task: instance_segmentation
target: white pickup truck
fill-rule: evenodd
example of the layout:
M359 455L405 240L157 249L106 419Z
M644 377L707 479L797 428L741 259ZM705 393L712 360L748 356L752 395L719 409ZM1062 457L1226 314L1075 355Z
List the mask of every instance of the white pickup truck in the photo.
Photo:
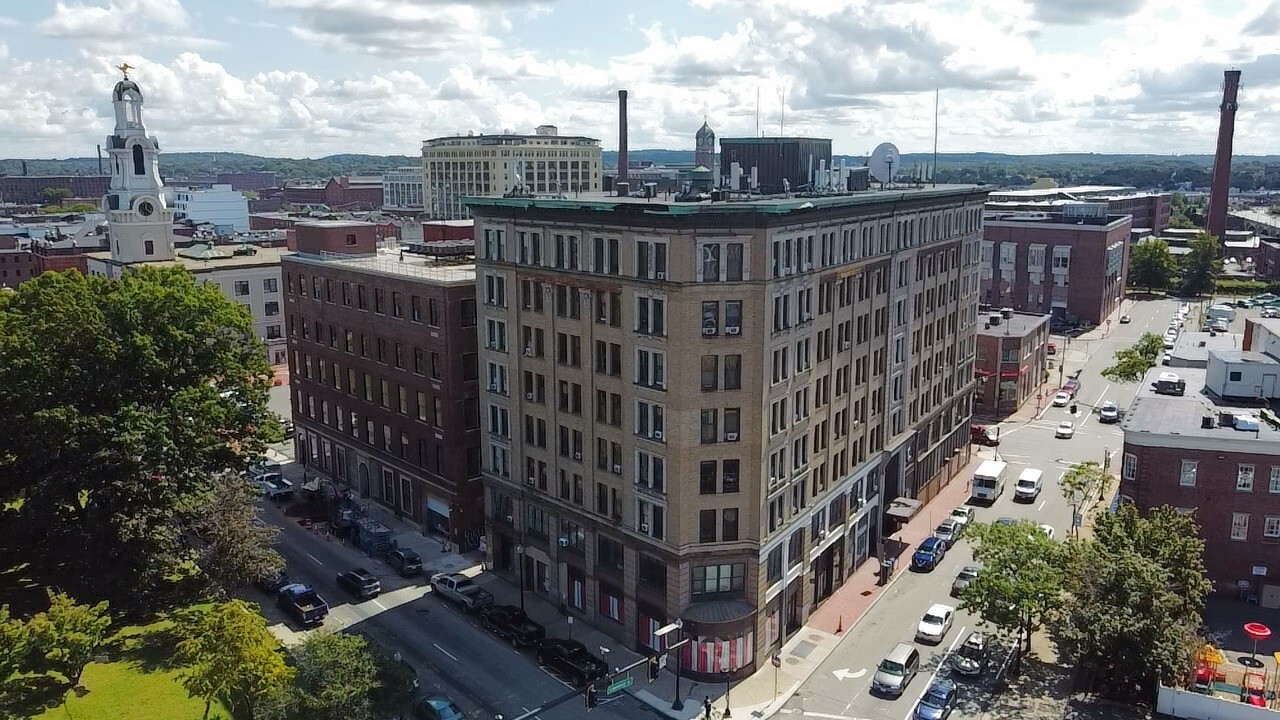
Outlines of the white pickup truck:
M458 573L438 573L431 576L430 583L434 591L441 597L459 605L468 612L492 605L494 601L492 594L480 587L468 576Z

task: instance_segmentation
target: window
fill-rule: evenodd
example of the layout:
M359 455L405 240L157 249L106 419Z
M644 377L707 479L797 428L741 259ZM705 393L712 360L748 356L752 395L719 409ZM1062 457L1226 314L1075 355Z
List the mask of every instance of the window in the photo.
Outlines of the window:
M1233 513L1230 535L1230 540L1241 541L1246 541L1248 537L1249 522L1250 516L1248 513Z
M718 389L719 375L719 357L715 355L705 355L701 357L701 391L714 391Z
M700 426L701 430L701 444L707 444L716 443L719 439L718 416L718 410L714 409L703 409L701 412Z
M732 354L724 356L724 368L723 389L728 390L734 390L741 389L741 354Z
M721 513L722 517L721 541L736 541L738 538L738 508L724 508Z
M602 567L619 571L623 570L624 558L624 549L622 544L601 535L597 540L597 564Z
M623 603L622 592L618 589L605 582L599 582L599 610L601 615L617 622L623 622Z
M279 302L275 301L267 301L264 306L264 311L266 316L278 316L280 312Z
M697 595L733 592L741 591L744 587L745 565L741 563L714 565L694 568L692 582L692 593Z
M1242 376L1242 372L1238 371L1230 371L1229 374L1229 380L1233 382L1237 382L1241 380Z
M1239 464L1238 467L1236 488L1238 492L1252 492L1254 483L1254 465L1250 464Z
M711 510L702 510L699 514L699 542L706 543L711 543L716 542L717 536L717 511L713 509Z
M641 451L637 451L636 458L636 469L635 484L653 491L659 494L665 494L665 458Z
M278 280L275 278L265 278L263 281L263 289L264 293L274 293L278 292Z
M665 389L665 354L661 351L645 349L636 349L635 384L660 390Z
M723 412L723 424L724 440L727 442L737 442L740 436L741 428L741 415L740 408L735 407L733 408L725 408Z
M1280 538L1280 516L1267 516L1264 521L1264 530L1263 534L1265 538Z
M639 532L655 539L661 540L665 538L665 507L647 500L638 500L636 505L637 511L637 528Z
M1122 476L1123 480L1134 480L1136 476L1137 459L1135 454L1127 453L1123 457Z
M720 304L718 301L703 301L701 305L702 327L702 334L705 336L715 336L719 331L720 312L719 308Z
M234 291L236 296L239 297L250 295L250 285L249 281L243 280L238 280L234 282Z
M701 248L701 272L700 277L705 282L715 282L720 280L721 256L721 246L717 243L704 244Z
M1184 487L1195 487L1196 481L1198 462L1189 460L1182 460L1181 464L1180 485Z
M724 322L726 335L736 335L741 332L743 303L739 300L731 300L725 302L725 311Z
M492 306L502 307L506 307L505 280L505 276L486 274L484 277L485 299L485 304Z
M666 242L637 240L635 244L635 277L645 279L667 280L667 246Z
M636 307L635 332L642 334L660 336L665 336L665 319L666 311L664 298L654 297L636 296Z
M664 406L641 400L637 400L635 406L635 431L637 435L653 440L662 441L664 430Z
M782 547L776 547L770 551L767 557L767 580L770 584L782 580Z
M718 462L714 460L700 461L700 494L708 495L717 493L718 487Z
M1280 466L1273 466L1270 468L1269 489L1270 492L1280 494Z

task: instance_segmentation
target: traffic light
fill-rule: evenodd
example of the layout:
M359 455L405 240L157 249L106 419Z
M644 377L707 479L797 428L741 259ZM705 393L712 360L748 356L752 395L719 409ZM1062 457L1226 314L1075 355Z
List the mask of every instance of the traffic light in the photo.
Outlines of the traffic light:
M658 678L660 667L660 656L652 656L647 659L648 682L653 683Z
M598 701L597 690L594 683L592 683L587 685L584 692L586 708L589 711L597 707Z

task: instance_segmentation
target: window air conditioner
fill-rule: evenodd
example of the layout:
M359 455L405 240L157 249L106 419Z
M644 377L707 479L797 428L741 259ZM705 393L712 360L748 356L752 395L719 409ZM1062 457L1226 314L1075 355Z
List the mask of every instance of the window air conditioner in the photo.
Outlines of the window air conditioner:
M739 433L725 433L725 440L729 442L734 442L738 441L739 437Z
M582 453L580 452L576 452L572 455L574 455L574 459L577 461L581 461L582 459Z
M529 392L525 394L525 399L528 401L533 401L534 399L534 394L531 392Z
M558 540L558 544L562 547L569 547L570 543L569 538L565 537L559 537Z
M489 391L492 392L497 392L498 390L498 383L494 382L489 384Z
M514 520L513 516L509 515L506 516L506 520L509 524L514 522Z
M726 326L725 331L727 335L735 336L740 334L740 326Z
M655 430L652 435L652 438L659 441L663 439L663 431L659 430Z
M526 347L523 354L527 357L534 357L534 349L531 347Z
M534 485L536 480L535 476L530 475L527 479L527 484Z
M656 279L659 280L666 280L666 273L664 272L657 272L656 275Z
M705 336L714 336L717 332L715 327L709 327L711 326L702 328L702 334Z
M622 471L622 466L619 464L614 464L612 468L614 473L621 473Z
M640 531L644 533L648 533L649 531L649 525L646 523L641 523L639 526Z

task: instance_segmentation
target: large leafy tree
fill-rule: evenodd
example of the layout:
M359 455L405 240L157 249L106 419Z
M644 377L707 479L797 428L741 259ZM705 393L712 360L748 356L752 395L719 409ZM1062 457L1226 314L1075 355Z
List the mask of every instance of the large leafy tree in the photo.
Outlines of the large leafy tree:
M19 619L11 617L9 606L0 606L0 689L2 689L9 678L27 666L28 651L30 644L30 633L28 627Z
M226 473L218 479L213 489L211 501L197 521L196 529L200 542L199 567L211 578L225 587L236 587L267 577L284 566L284 560L272 547L279 534L279 528L261 521L257 501L260 495L244 476L238 473Z
M1115 513L1098 517L1092 540L1071 544L1066 572L1068 591L1062 621L1053 626L1059 652L1092 670L1108 694L1131 698L1134 692L1150 691L1159 678L1179 676L1189 667L1200 639L1198 632L1208 585L1203 575L1203 546L1194 518L1164 506L1143 517L1133 506L1123 506Z
M1097 462L1085 462L1076 464L1064 474L1059 484L1063 496L1071 507L1073 512L1072 533L1076 534L1077 528L1075 517L1081 514L1083 508L1087 507L1092 496L1096 495L1100 497L1110 485L1112 478Z
M1104 377L1115 382L1136 382L1142 379L1150 368L1154 367L1164 349L1164 342L1161 337L1152 333L1144 333L1135 345L1116 351L1114 355L1114 364L1100 371Z
M1130 252L1128 285L1144 287L1149 292L1155 289L1165 290L1173 279L1178 265L1170 253L1168 244L1164 240L1148 239L1134 245Z
M266 408L271 372L247 311L210 283L199 284L183 269L142 267L118 280L69 273L45 274L0 297L0 434L7 440L0 454L0 503L11 505L5 542L37 547L24 555L36 580L65 587L80 597L108 598L118 607L140 607L171 586L172 579L192 573L191 528L210 502L215 476L257 454L282 432Z
M1010 633L1017 633L1025 649L1030 649L1031 635L1055 616L1062 604L1063 576L1065 553L1063 546L1051 539L1031 523L1023 521L1011 524L975 524L967 531L975 542L974 557L982 566L982 572L963 590L961 606L980 615L984 621Z
M41 669L53 670L61 674L74 685L78 685L83 671L105 641L112 621L108 613L108 605L105 601L92 605L79 604L69 595L48 591L50 609L33 616L27 627L31 640L31 649Z
M180 680L191 695L206 700L205 718L214 700L223 700L238 717L253 717L258 706L281 696L296 674L288 664L278 642L268 629L265 618L253 607L240 599L208 606L197 606L181 611L176 618L181 640L177 646L177 659L185 665Z
M1216 278L1220 275L1223 269L1223 262L1220 256L1219 239L1207 232L1198 233L1188 244L1189 252L1181 258L1180 266L1182 277L1182 291L1193 296L1212 292Z
M332 634L312 635L294 651L298 674L295 687L295 704L297 717L313 720L369 720L372 712L371 693L380 686L379 667L365 638L358 635Z

